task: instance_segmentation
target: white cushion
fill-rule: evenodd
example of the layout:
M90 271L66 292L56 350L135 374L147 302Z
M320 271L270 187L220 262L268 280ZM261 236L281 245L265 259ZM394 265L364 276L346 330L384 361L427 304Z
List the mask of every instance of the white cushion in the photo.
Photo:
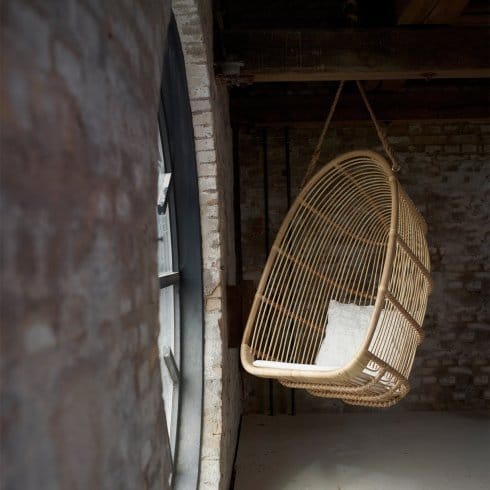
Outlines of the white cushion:
M329 304L328 313L328 323L326 329L326 333L319 350L316 359L315 364L319 366L338 366L343 367L353 360L363 343L364 343L370 320L374 311L374 306L361 306L354 304L345 304L331 299Z
M252 364L256 367L274 368L281 369L285 369L303 371L317 371L334 370L339 368L341 366L322 366L307 364L303 364L280 362L275 361L259 360L255 360Z
M374 305L364 306L353 304L345 304L334 300L330 300L328 311L328 322L325 335L317 355L315 365L262 360L254 360L253 365L257 367L274 368L287 370L310 371L327 371L339 369L350 363L356 355L364 342L372 315L374 311ZM382 322L385 313L382 309L378 322Z

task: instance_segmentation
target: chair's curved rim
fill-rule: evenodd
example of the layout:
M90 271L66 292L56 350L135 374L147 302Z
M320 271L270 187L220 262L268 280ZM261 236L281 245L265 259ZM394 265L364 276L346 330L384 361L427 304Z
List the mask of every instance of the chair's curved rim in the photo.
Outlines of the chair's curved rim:
M247 322L243 336L240 352L241 361L242 365L247 372L257 377L296 380L310 380L330 382L360 373L371 359L368 351L385 299L385 294L391 274L394 260L398 219L398 209L399 201L397 180L390 166L385 158L377 152L370 150L356 150L341 154L322 167L308 182L298 195L283 221L275 240L262 274ZM345 161L361 157L369 158L382 168L388 179L391 195L391 217L389 235L386 251L384 266L380 283L378 287L374 309L363 345L351 361L340 369L308 372L290 369L259 367L253 365L254 359L251 348L248 344L259 304L258 296L262 291L269 276L270 268L275 258L275 248L282 239L292 218L305 194L333 167Z

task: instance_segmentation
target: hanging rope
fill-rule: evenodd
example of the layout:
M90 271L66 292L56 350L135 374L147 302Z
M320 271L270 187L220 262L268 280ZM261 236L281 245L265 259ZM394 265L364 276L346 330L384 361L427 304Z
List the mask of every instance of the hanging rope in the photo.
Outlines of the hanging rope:
M384 150L391 162L393 171L398 172L401 168L395 156L393 149L388 141L386 133L377 120L370 104L368 100L365 92L361 82L360 81L356 81L357 86L375 127L379 138L382 144Z
M313 174L316 166L319 159L324 138L329 126L337 105L339 99L344 85L344 81L340 81L339 85L325 122L318 142L306 171L305 175L301 184L302 189L306 183L310 178Z
M326 133L329 127L340 97L344 85L344 81L340 81L335 95L321 133L318 142L306 171L300 187L301 189L307 183L314 173L316 166L318 162ZM360 81L356 81L357 86L368 111L384 150L391 162L393 171L398 172L401 168L395 156L393 149L388 141L386 133L377 120Z

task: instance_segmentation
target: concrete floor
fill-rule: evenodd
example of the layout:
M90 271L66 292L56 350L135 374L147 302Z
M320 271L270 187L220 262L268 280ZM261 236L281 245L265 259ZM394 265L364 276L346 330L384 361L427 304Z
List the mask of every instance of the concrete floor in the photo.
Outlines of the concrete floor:
M357 413L324 415L270 416L252 415L243 418L236 468L235 490L490 490L490 413L465 413L384 411L377 413Z

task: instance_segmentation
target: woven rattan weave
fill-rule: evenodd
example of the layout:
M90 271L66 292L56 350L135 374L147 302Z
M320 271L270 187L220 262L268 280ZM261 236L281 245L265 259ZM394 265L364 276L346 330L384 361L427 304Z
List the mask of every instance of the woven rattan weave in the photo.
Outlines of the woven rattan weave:
M276 238L261 278L246 327L241 348L242 364L249 373L261 377L276 379L285 386L305 389L315 395L341 399L350 404L383 407L397 403L409 390L408 378L417 348L423 337L422 325L428 297L432 287L425 222L401 187L386 160L379 154L367 150L351 152L340 156L326 165L307 182L289 211ZM375 306L364 344L350 363L336 370L312 371L259 367L252 365L256 359L302 364L313 364L328 326L327 310L331 298L340 302Z

